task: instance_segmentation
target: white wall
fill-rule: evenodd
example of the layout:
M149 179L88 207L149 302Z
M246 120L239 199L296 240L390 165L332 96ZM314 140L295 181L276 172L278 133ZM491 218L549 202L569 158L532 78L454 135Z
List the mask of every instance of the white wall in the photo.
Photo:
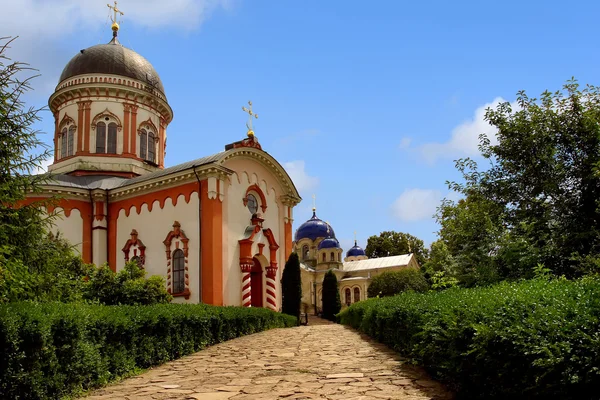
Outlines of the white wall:
M69 217L66 217L62 209L57 207L55 210L56 215L57 215L53 222L53 226L50 230L55 234L59 233L63 238L68 240L73 245L75 250L81 255L82 253L83 229L83 220L80 212L76 209L72 210Z

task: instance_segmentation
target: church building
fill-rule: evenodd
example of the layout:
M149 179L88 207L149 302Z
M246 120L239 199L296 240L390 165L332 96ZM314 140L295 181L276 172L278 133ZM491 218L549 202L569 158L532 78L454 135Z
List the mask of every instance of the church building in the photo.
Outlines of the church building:
M158 73L145 58L120 44L118 38L117 10L115 3L112 41L79 51L65 66L48 104L55 120L53 164L49 168L50 176L41 193L31 194L27 202L57 195L59 200L50 211L57 214L56 229L77 248L85 262L100 265L107 263L113 271L120 271L128 261L135 261L151 275L163 275L174 302L266 307L277 310L281 307L281 273L286 260L293 249L292 227L293 209L301 200L292 180L277 160L263 149L252 131L251 119L255 115L250 104L247 136L225 146L223 151L171 167L165 168L168 127L174 116Z
M355 241L354 246L349 249L342 260L343 251L332 227L326 222L318 218L316 214L316 207L313 207L313 215L296 230L293 247L300 260L301 271L303 311L319 313L322 308L322 283L326 272L331 270L335 273L338 283L342 309L356 302L367 298L367 291L372 278L386 271L396 271L407 268L416 268L420 267L413 253L369 259L365 252Z

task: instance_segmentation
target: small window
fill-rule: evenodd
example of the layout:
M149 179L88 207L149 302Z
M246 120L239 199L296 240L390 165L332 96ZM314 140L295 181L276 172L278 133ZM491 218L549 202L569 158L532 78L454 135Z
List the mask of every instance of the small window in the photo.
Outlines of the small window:
M98 123L96 127L96 153L106 153L106 124L103 122L98 122Z
M258 210L258 201L254 195L252 194L248 194L246 198L247 202L247 207L251 214L256 214Z
M154 133L150 131L148 134L148 156L147 160L153 163L155 163L156 162L155 157L155 137Z
M356 302L360 301L360 289L357 287L355 287L354 290L354 302Z
M330 261L333 262L335 261L335 254L336 253L332 252L330 254Z
M75 126L71 126L69 129L68 136L68 146L67 150L68 156L72 156L74 153L74 144L75 130L76 130Z
M180 249L176 249L173 254L173 293L175 294L184 292L185 288L184 252Z
M61 133L61 150L60 154L61 158L63 158L67 156L67 139L68 141L67 132L67 128L64 128Z
M113 122L111 122L108 126L108 132L106 152L109 154L116 154L117 152L117 124Z
M143 129L142 128L140 135L140 158L144 159L144 161L147 157L147 132Z
M350 288L346 288L345 291L345 302L348 307L351 303L351 292Z
M304 245L302 249L303 259L304 260L310 259L309 258L309 247L306 245Z
M157 139L154 132L150 131L147 126L146 128L140 130L140 158L153 163L156 163L156 147Z
M324 252L322 255L322 262L325 262L326 260L326 255Z
M341 262L341 253L338 253L338 262Z

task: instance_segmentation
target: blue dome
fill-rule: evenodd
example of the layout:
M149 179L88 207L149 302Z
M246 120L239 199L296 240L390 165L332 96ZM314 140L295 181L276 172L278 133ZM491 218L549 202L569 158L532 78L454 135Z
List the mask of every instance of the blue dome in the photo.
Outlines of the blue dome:
M340 246L338 240L332 237L329 237L320 242L318 248L319 250L323 249L332 248L339 248Z
M320 237L327 238L335 238L335 234L331 226L317 217L315 212L313 210L313 215L311 219L302 224L297 230L295 234L295 240L296 242L302 239L309 238L307 239L315 240Z
M346 257L350 257L355 256L355 257L362 256L366 256L366 254L364 250L360 247L358 246L356 241L355 240L355 245L347 251L346 256Z

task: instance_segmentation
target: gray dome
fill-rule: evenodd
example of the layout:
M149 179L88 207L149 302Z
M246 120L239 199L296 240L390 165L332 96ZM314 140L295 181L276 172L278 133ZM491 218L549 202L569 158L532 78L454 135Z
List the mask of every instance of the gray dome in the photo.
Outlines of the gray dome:
M136 52L121 45L115 37L107 44L96 45L82 50L69 61L61 74L59 82L79 75L96 73L109 74L132 78L152 85L164 95L164 88L162 83L158 74L150 62Z

